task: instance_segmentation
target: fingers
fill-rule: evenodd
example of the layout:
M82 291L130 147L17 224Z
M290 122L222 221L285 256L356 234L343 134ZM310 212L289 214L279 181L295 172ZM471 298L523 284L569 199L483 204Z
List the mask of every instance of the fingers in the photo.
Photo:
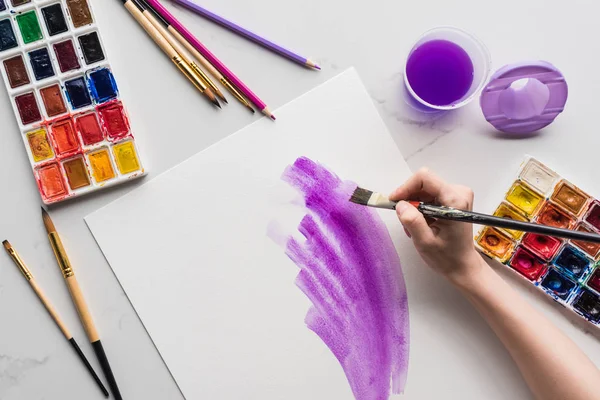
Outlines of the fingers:
M472 210L474 197L473 191L468 187L460 185L447 185L446 189L438 198L439 203L445 206L452 207L465 210Z
M412 238L416 245L424 247L432 244L435 239L434 233L428 224L423 214L410 204L404 201L400 201L396 207L397 216L410 237Z
M431 201L439 197L443 193L443 189L446 184L438 177L427 169L421 169L390 195L390 200L395 201L411 199L416 200Z

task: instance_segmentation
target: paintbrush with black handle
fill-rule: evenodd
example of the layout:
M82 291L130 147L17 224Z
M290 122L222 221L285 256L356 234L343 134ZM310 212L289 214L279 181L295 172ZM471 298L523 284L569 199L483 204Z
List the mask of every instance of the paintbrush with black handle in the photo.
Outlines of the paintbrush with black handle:
M436 219L440 219L456 221L521 231L562 238L589 242L600 243L600 235L593 233L577 231L529 222L525 222L478 213L466 210L462 210L415 201L407 201L419 210L424 216ZM388 197L376 192L357 187L351 197L350 201L357 204L371 207L394 210L398 202L391 201Z

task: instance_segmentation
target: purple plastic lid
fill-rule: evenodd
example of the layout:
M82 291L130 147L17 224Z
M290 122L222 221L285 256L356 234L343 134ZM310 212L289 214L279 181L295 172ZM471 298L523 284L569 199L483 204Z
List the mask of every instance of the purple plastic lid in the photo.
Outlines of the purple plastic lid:
M543 128L552 123L557 116L564 110L568 95L568 88L565 78L559 70L550 63L543 61L534 61L507 65L499 69L492 77L482 92L480 99L480 106L487 121L500 131L515 133L530 133Z

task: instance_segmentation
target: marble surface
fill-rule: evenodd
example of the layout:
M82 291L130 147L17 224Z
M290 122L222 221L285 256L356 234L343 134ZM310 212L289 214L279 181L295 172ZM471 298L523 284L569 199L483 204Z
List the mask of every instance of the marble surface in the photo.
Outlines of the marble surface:
M406 2L386 0L374 0L368 3L337 0L280 1L276 0L203 0L201 4L312 58L324 68L319 72L303 69L177 7L167 4L216 54L268 103L273 110L352 65L357 69L403 155L413 170L426 165L447 179L473 187L477 197L475 208L488 211L500 200L504 186L524 153L534 154L551 164L598 198L600 187L592 171L597 170L596 153L600 145L595 124L596 92L600 87L596 74L599 3L582 0L507 0L491 8L487 2L471 0ZM522 139L496 133L484 120L476 103L434 121L417 120L408 114L401 93L403 61L412 42L424 31L438 25L455 25L475 33L489 47L495 67L527 59L549 60L563 71L571 89L566 111L544 132ZM123 8L120 1L92 0L98 21L149 172L147 180L256 119L232 99L223 111L213 110L175 70ZM51 213L69 251L125 399L178 399L182 396L83 221L83 217L139 185L142 181L52 208ZM7 256L0 256L0 400L89 399L103 398ZM0 239L8 238L19 251L97 368L95 361L52 255L39 214L40 201L6 93L0 96L0 183ZM455 303L441 303L433 293L410 293L411 312L430 312L458 337L469 337L473 357L481 357L481 368L490 368L489 384L499 389L510 388L511 398L530 398L526 387L494 335L450 286L432 274L432 286L455 299ZM595 336L524 286L515 286L581 346L600 365L600 344ZM432 366L432 373L443 373L443 366ZM447 389L459 398L461 387ZM406 280L411 279L411 269L406 270Z

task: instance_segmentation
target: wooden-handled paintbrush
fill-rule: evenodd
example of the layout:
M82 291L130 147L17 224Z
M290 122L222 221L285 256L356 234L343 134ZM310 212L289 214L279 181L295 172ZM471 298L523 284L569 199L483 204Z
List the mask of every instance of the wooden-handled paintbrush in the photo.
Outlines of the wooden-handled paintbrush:
M100 337L92 318L90 311L84 299L82 291L76 278L68 257L52 220L47 212L42 207L42 215L44 224L48 234L49 239L59 267L63 275L72 299L89 340L95 352L113 395L116 400L123 400L121 395L100 339Z
M462 222L515 230L562 238L589 242L600 243L600 235L593 233L577 231L549 226L530 222L524 222L500 217L447 207L428 204L416 201L408 201L419 211L426 217ZM386 196L379 193L358 187L351 196L350 201L357 204L371 207L394 210L398 202L392 201Z
M31 273L15 249L14 249L7 239L2 242L5 249L19 269L54 321L67 340L71 345L86 368L106 398L110 397L107 389L106 389L70 332L67 327L58 314L56 310L42 291Z

